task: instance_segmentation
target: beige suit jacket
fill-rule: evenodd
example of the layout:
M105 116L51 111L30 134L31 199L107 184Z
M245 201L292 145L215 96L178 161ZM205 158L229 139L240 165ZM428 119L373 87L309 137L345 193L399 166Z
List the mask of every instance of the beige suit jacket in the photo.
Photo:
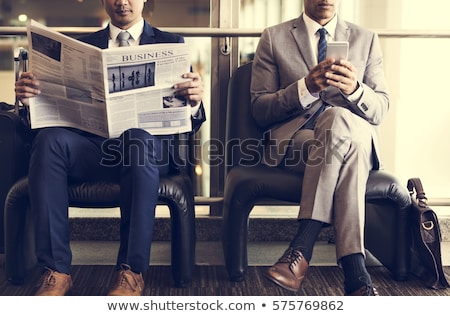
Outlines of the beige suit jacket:
M335 41L349 41L349 51L348 60L357 68L358 80L363 89L363 95L357 102L353 103L343 96L337 88L330 87L320 93L321 98L313 103L307 110L300 105L297 81L307 75L312 67L317 64L317 58L313 54L305 23L302 14L300 17L268 28L263 31L258 45L253 64L251 88L252 101L251 108L254 117L259 125L268 128L271 146L266 146L265 155L265 162L270 157L270 165L278 165L283 159L285 153L286 145L293 135L320 106L323 100L332 106L339 106L347 108L363 118L373 126L374 165L375 169L379 167L379 151L378 138L376 126L381 123L389 108L389 101L383 66L383 60L378 38L376 34L366 29L338 18L335 37Z

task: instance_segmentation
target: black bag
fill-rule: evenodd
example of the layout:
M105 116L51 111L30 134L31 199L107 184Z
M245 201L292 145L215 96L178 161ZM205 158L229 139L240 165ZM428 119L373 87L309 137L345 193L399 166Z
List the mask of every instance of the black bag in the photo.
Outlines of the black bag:
M30 145L34 136L30 129L28 107L19 105L21 104L16 96L14 106L5 102L0 102L0 253L4 253L4 226L3 222L4 216L4 204L10 188L19 178L27 174L29 153ZM14 61L15 82L19 79L20 71L28 71L28 53L25 49L21 48L16 56L14 56Z
M0 253L4 253L4 227L3 220L5 199L11 186L21 177L27 174L28 161L30 145L32 140L33 134L30 129L21 116L12 111L0 111L0 206Z
M421 182L419 178L412 178L408 180L407 186L410 193L412 202L411 206L410 223L412 237L411 244L412 257L411 266L411 272L422 280L427 287L434 289L441 289L450 287L443 271L441 253L441 233L439 223L436 214L429 206Z

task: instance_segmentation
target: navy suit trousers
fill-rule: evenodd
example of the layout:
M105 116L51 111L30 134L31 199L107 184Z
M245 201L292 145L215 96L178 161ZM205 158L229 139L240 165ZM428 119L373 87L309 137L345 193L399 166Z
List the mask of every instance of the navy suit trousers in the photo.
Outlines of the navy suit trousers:
M45 128L38 133L32 146L29 173L29 192L36 233L36 253L38 261L41 265L63 273L70 273L72 256L70 245L70 239L68 209L68 183L76 181L114 181L120 184L120 212L121 216L120 233L120 246L116 264L129 264L134 272L144 272L148 269L155 213L158 196L159 174L168 172L168 162L162 160L164 147L160 139L141 129L129 129L117 138L109 139L67 128Z

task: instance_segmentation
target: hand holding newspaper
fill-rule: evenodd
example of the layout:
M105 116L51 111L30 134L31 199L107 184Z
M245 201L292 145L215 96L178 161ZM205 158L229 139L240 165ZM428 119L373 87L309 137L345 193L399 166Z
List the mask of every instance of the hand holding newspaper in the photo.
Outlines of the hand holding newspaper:
M54 126L72 127L105 137L116 137L128 128L142 128L155 135L173 134L191 131L191 108L187 102L174 96L173 85L184 80L181 75L190 71L190 51L186 43L158 44L112 48L103 50L54 31L32 20L27 28L30 64L30 71L36 75L41 84L41 94L30 99L30 119L32 128L38 128Z

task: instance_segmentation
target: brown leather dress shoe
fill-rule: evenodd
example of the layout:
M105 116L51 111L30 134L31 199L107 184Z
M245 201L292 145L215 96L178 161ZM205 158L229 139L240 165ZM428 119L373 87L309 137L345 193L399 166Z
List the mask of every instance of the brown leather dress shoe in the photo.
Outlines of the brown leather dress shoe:
M301 252L290 247L285 252L281 258L271 267L265 272L264 276L278 285L288 290L296 292L300 288L301 284L305 277L309 265Z
M379 296L379 294L375 287L367 285L366 285L359 288L353 292L348 294L346 292L346 296Z
M70 275L62 273L46 268L48 270L44 274L41 280L41 284L38 290L35 294L35 296L64 296L67 294L69 294L72 288L72 280Z
M121 264L121 269L117 271L115 276L115 280L107 296L140 296L143 294L144 286L144 282L143 278L142 273L134 273L129 266L125 264Z

